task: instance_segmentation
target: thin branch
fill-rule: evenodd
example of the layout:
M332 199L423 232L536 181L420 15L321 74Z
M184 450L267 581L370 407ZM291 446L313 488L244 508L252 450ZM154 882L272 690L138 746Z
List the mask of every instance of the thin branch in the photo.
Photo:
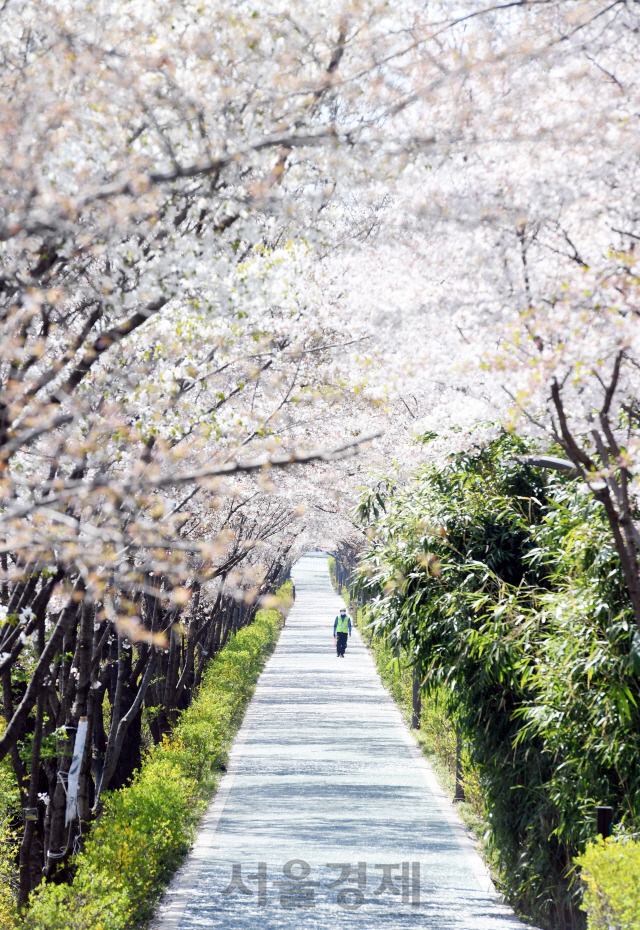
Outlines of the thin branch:
M227 477L239 474L248 474L272 468L280 468L317 461L336 461L358 454L360 446L382 436L381 431L360 437L333 450L320 450L307 453L290 453L262 457L244 462L235 460L222 465L180 474L125 482L121 484L108 482L103 476L89 482L70 482L57 490L57 494L38 502L33 502L0 515L0 524L21 518L44 507L49 507L71 496L76 492L85 493L96 490L105 490L122 497L135 492L189 483L213 477ZM39 488L46 491L55 489L55 482L46 482Z
M610 78L614 82L619 86L621 90L625 90L623 86L613 73L610 72L593 59L590 55L586 55L587 59L593 63L597 68Z
M563 443L569 454L576 465L581 465L588 471L596 470L594 464L588 455L578 446L569 429L557 379L554 378L551 387L551 395L558 417Z
M73 359L77 352L83 345L102 312L102 307L98 307L88 317L82 330L75 340L64 353L35 383L31 384L21 399L34 397L38 391L55 378L58 373Z
M608 417L609 412L612 400L618 383L621 365L625 354L624 350L621 350L617 355L612 376L611 381L605 395L605 400L601 412L601 417Z
M58 427L72 422L75 418L75 414L64 414L56 416L39 426L35 426L31 429L20 433L15 437L5 444L0 453L0 461L2 468L11 456L21 449L30 444L42 435L50 432Z
M415 415L410 409L406 402L402 396L400 396L400 399L406 408L408 412L413 419L417 419Z
M632 233L628 231L623 231L618 229L614 227L611 227L612 231L624 236L628 236L633 239L640 241L640 236L636 234Z
M164 295L155 301L151 302L123 322L100 333L82 357L73 368L72 372L64 383L44 402L59 404L75 389L99 358L108 350L146 322L151 317L158 313L170 298Z

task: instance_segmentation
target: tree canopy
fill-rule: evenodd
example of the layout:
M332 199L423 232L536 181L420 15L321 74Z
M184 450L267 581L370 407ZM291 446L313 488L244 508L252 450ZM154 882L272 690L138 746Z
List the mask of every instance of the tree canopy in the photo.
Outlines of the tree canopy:
M297 555L310 546L365 539L350 512L368 472L396 462L400 485L420 466L492 441L504 426L566 459L603 514L636 622L640 626L637 511L638 403L638 9L633 0L525 0L495 4L370 0L220 2L27 0L0 6L0 489L0 570L2 577L0 656L5 727L0 737L0 758L10 757L25 808L47 795L46 875L54 873L66 815L58 774L68 771L79 718L95 722L95 766L85 752L80 817L99 809L101 790L128 777L136 763L134 732L143 708L153 708L153 739L160 739L197 686L208 657L269 598ZM40 785L41 746L47 746L47 790ZM29 892L29 851L25 848L21 896Z

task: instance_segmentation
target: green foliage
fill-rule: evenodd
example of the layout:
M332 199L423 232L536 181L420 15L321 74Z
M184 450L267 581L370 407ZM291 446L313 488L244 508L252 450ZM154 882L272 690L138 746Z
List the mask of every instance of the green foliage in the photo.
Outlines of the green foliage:
M544 477L515 458L527 449L520 440L505 435L475 454L457 457L444 468L427 467L407 488L390 487L383 507L365 493L358 510L372 540L360 567L361 583L377 596L373 603L373 631L385 637L396 655L405 655L420 668L427 692L444 696L448 711L460 721L491 825L487 838L493 864L509 899L523 912L552 927L581 926L580 893L573 860L594 834L593 807L609 803L623 829L634 830L640 818L640 686L631 651L634 626L618 561L600 505L568 479Z
M294 603L293 589L294 587L293 582L290 578L281 585L275 595L279 603L278 608L283 614L285 618Z
M14 820L16 810L20 808L20 798L17 784L9 758L5 758L0 764L0 928L10 926L13 903L13 893L12 886L17 878L16 858L18 850L18 838ZM0 720L0 735L6 727L4 720Z
M329 555L328 560L328 566L330 578L335 591L342 597L349 612L354 622L355 626L362 626L365 621L365 608L357 606L353 596L353 591L345 584L340 592L339 588L338 579L335 557Z
M412 711L412 671L404 656L395 656L389 644L384 637L370 637L369 642L369 648L372 653L376 668L384 685L400 708L406 720L410 720Z
M260 610L253 624L240 630L208 665L197 697L181 717L171 736L152 750L130 785L106 796L103 813L77 862L77 870L73 885L44 885L32 896L31 907L19 925L30 930L128 930L150 917L162 888L188 850L197 823L215 789L231 738L237 729L262 668L278 637L279 613L275 610Z
M611 840L590 844L577 861L582 870L582 878L586 886L584 905L587 911L589 930L640 930L640 842L623 842Z
M331 556L328 556L328 569L331 582L334 589L336 593L340 593L339 589L338 576L336 561L335 557ZM348 596L348 592L346 590L342 593Z

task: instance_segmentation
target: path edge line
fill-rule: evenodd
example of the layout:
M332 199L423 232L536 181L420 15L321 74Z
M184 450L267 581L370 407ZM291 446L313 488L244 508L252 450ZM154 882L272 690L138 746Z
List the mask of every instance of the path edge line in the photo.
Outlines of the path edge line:
M404 741L423 778L433 795L438 806L454 835L479 885L481 891L489 895L502 912L511 919L519 921L519 917L496 889L486 865L473 843L468 829L457 812L452 802L440 784L429 762L425 757L414 739L396 702L383 685L382 686L386 697L398 721ZM360 630L355 629L364 647L366 655L380 681L380 677L374 661Z
M148 930L178 930L190 900L191 895L203 866L206 852L212 848L212 842L238 771L243 749L257 714L257 706L262 677L269 665L278 646L276 642L276 648L265 664L261 672L253 694L244 714L243 720L229 751L227 771L223 775L202 819L198 825L195 841L183 864L175 873L161 898L154 915L148 923Z

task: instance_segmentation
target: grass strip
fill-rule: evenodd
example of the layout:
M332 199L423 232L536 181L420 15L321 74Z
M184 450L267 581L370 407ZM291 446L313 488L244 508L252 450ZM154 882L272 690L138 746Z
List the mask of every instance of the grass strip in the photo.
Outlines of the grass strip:
M264 664L273 651L279 634L281 613L273 609L259 611L253 624L239 631L209 664L194 702L184 711L172 733L151 750L129 786L106 795L103 815L94 827L82 853L76 858L77 868L72 885L43 884L32 896L28 911L15 918L13 926L25 930L130 930L143 925L152 915L161 892L191 846L198 823L217 786L233 738L238 729Z

